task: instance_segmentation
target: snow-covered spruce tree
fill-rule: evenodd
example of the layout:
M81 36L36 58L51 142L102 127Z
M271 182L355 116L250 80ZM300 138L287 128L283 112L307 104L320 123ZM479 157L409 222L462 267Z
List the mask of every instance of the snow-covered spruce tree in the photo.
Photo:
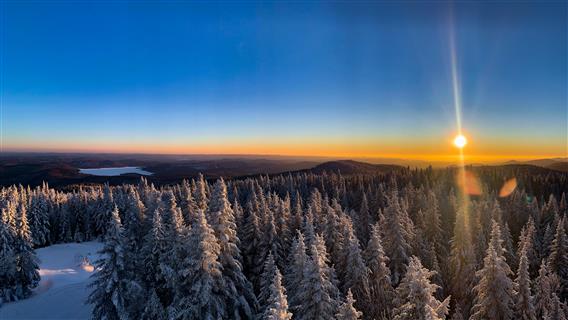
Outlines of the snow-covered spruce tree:
M354 306L355 302L356 302L350 289L349 289L346 296L346 300L339 306L337 314L335 319L340 320L356 320L361 319L362 312L358 311Z
M277 209L275 213L275 220L278 236L283 247L281 261L282 266L284 268L285 256L289 249L292 241L292 232L289 226L291 214L291 208L290 198L288 194L286 194L285 198L277 200L278 204Z
M550 253L550 248L551 250L553 239L554 241L556 227L552 225L554 224L552 223L548 223L550 224L546 224L542 238L541 246L540 247L540 257L545 258L549 257Z
M152 219L152 228L149 233L145 236L144 248L142 249L143 259L144 282L147 287L151 287L159 297L161 302L166 303L166 307L173 300L173 292L170 291L167 282L168 277L164 270L168 258L167 256L169 243L166 238L166 233L162 222L160 209L156 209L153 214Z
M97 206L95 213L94 221L97 235L106 235L107 226L112 218L112 212L114 207L115 207L112 190L108 184L105 184L103 188L103 195L99 198Z
M556 293L553 293L552 297L552 301L551 308L546 311L544 318L547 318L557 320L567 320L568 318L568 307L566 303L562 302Z
M364 302L369 300L369 271L363 259L359 242L355 234L351 223L345 223L346 230L344 246L342 252L342 265L345 266L342 284L342 289L344 293L351 290L358 302L357 307L359 308L364 305Z
M330 255L331 260L335 266L339 267L343 263L342 259L344 243L344 236L342 232L340 232L343 218L344 214L339 204L334 200L332 204L335 207L326 206L326 210L327 214L326 217L325 236L326 246L328 251Z
M165 234L165 238L168 244L165 256L160 266L164 275L166 275L168 287L171 293L175 292L176 285L176 275L178 272L178 265L180 260L186 253L184 250L184 236L186 236L187 228L184 224L181 211L177 206L173 192L169 190L162 193L162 203L163 209L162 222L164 226Z
M183 180L181 187L181 199L179 203L180 208L186 225L191 225L195 217L195 212L199 209L193 195L191 188L187 180Z
M396 306L393 311L393 320L420 320L445 319L447 314L450 301L450 296L441 302L435 298L434 293L440 287L430 282L430 278L434 272L422 267L420 260L414 256L410 260L406 273L400 284L396 290L396 296L394 303Z
M197 206L197 209L202 210L205 212L207 211L207 206L208 200L206 191L206 187L207 183L204 178L202 174L200 173L197 180L195 184L196 186L194 190L194 199Z
M471 301L473 301L473 289L475 281L475 258L471 240L471 235L469 225L469 219L468 214L465 210L465 207L460 207L456 214L456 220L454 226L454 234L451 240L451 246L449 262L449 267L451 275L450 291L455 304L460 306L461 310L465 317L468 317L471 306Z
M553 297L558 287L558 281L557 277L554 273L550 273L547 265L544 260L543 260L539 269L539 276L535 279L534 290L535 293L534 300L535 311L537 318L545 318L549 311L552 307L553 301Z
M4 301L5 302L12 301L17 299L14 289L16 280L16 257L14 253L14 242L15 232L10 225L8 214L12 214L9 210L9 208L3 208L0 217L0 308Z
M474 287L476 295L473 311L472 319L513 319L514 293L513 282L509 277L512 273L505 259L504 254L505 249L502 247L502 243L500 227L498 223L493 220L492 225L491 239L484 262L483 268L475 273L480 282Z
M260 305L259 315L263 315L269 303L269 300L272 293L271 290L271 286L274 279L275 274L277 270L274 259L270 252L264 265L264 269L262 274L260 278L260 292L258 296L258 300Z
M290 309L293 313L302 303L302 297L301 286L303 278L303 274L308 258L306 251L303 234L298 229L297 234L291 247L285 278L285 282L288 289L290 305Z
M503 244L505 251L504 255L508 264L516 266L518 263L513 246L513 242L508 223L504 222L502 226L502 232Z
M167 319L165 310L159 298L154 289L150 289L150 292L147 298L146 298L144 310L141 316L141 320L163 320Z
M297 189L294 197L294 201L292 206L293 210L291 219L290 223L290 227L291 231L295 232L301 228L303 220L303 216L302 199L299 191Z
M301 230L304 236L304 240L308 248L312 246L311 245L315 243L316 235L316 234L313 221L313 217L312 212L310 207L308 207L302 226Z
M457 305L452 315L451 320L465 320L465 319L462 313L461 308Z
M367 243L369 239L372 222L371 216L369 210L369 206L366 194L363 192L360 209L359 208L357 223L358 223L357 234L362 243Z
M30 202L30 207L28 211L30 229L33 240L33 243L35 247L45 246L49 241L49 225L48 206L47 199L44 193L39 190L32 195Z
M270 285L270 294L267 300L267 304L265 308L263 314L262 319L269 320L290 320L293 314L288 311L288 306L286 294L286 290L282 284L282 277L280 271L276 267L274 274L272 282Z
M434 192L430 190L426 198L427 206L423 212L424 216L424 233L426 238L429 242L435 246L436 252L439 252L443 250L442 241L442 237L444 233L441 227L440 212L437 198Z
M535 309L533 303L533 297L531 293L531 282L529 272L529 264L527 256L527 251L530 245L530 243L525 242L525 244L520 252L519 265L517 272L517 277L515 281L515 319L530 320L536 320L535 313Z
M127 306L128 292L126 280L127 279L123 243L123 231L117 207L112 212L111 219L108 223L104 246L99 253L102 257L96 264L97 272L93 274L94 281L88 287L94 288L87 301L89 304L93 305L92 318L103 320L128 319L129 315L127 311L128 305Z
M548 269L556 274L560 281L560 292L559 297L563 300L568 299L568 238L565 227L566 223L566 217L564 217L557 225L554 239L551 244L550 255L548 258Z
M243 223L241 230L242 237L241 246L243 254L244 269L248 279L253 283L255 288L258 288L259 279L258 278L259 275L254 273L256 266L256 261L261 261L259 248L261 242L262 234L257 207L250 201L248 201L244 212ZM253 197L257 197L254 194L253 192Z
M388 206L384 211L384 218L381 222L385 247L385 251L389 257L392 280L394 284L398 284L404 274L410 256L411 248L409 241L409 236L403 224L403 216L405 215L399 202L398 195L394 190L388 200Z
M519 237L518 244L518 253L519 258L523 249L527 250L526 251L527 258L529 265L529 275L534 278L538 274L539 264L538 253L537 248L536 231L534 221L532 217L529 217L528 221L523 228Z
M303 278L300 287L301 303L298 307L295 317L300 320L323 320L332 319L337 312L338 302L335 297L338 290L330 277L330 267L327 266L325 248L315 243L310 248L310 256L307 260L303 273ZM323 252L319 251L323 249Z
M324 238L320 234L316 234L313 244L314 243L317 249L317 255L312 251L310 249L310 254L312 257L316 256L318 257L323 268L324 273L330 281L332 285L329 288L330 295L337 305L339 305L340 297L339 282L336 271L334 267L331 263L329 259L326 248Z
M365 302L367 312L370 319L379 319L388 314L392 306L391 303L394 297L394 290L391 284L390 270L388 267L388 258L385 254L382 245L382 241L380 235L380 228L378 224L374 224L372 228L370 240L364 252L365 261L369 271L369 300Z
M22 299L30 296L33 288L37 287L40 281L39 268L39 261L33 249L33 242L28 224L26 208L23 202L18 205L16 213L16 232L14 242L14 254L16 258L15 286L14 291L17 299Z
M264 212L265 218L264 224L261 228L262 232L258 250L259 252L257 256L256 267L254 272L258 275L262 273L263 264L270 251L274 258L276 265L280 267L284 266L284 249L283 244L277 233L274 216L273 212L265 205Z
M213 231L209 225L202 210L198 210L193 224L187 239L182 242L188 254L180 260L177 274L176 291L174 301L168 312L171 319L205 319L210 320L228 318L226 301L231 297L223 282L222 268L219 262L220 247Z
M211 226L220 245L219 261L222 267L223 279L225 285L231 294L230 300L226 301L232 319L246 318L250 318L255 314L257 307L257 301L251 284L244 274L242 268L242 259L239 247L239 239L237 235L235 220L227 195L227 189L223 179L219 179L216 184L212 193L208 208L208 216Z
M135 188L130 188L126 201L127 205L123 217L124 239L125 259L129 262L127 265L128 273L140 280L142 279L143 269L141 265L142 259L138 259L141 255L141 248L143 237L142 228L145 215L145 208L139 197Z
M68 202L64 202L61 206L58 217L58 224L56 225L59 229L58 238L58 242L63 243L67 243L72 241L72 237L70 217L69 207Z

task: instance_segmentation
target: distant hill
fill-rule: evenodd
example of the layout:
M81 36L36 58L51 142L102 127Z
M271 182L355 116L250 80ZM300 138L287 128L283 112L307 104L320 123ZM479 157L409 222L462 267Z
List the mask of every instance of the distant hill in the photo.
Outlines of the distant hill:
M154 174L146 177L149 181L157 185L177 183L184 179L190 179L201 173L207 178L247 176L261 174L271 174L309 169L320 163L301 159L276 157L266 159L261 157L204 157L186 158L175 156L127 155L94 154L0 154L0 186L6 186L14 184L36 186L45 181L54 187L63 187L76 184L99 184L108 183L114 185L125 183L137 183L141 176L137 174L125 174L118 176L96 176L79 173L79 169L92 168L102 168L132 166L139 167Z
M550 159L540 159L525 161L509 161L504 164L509 165L516 165L523 164L536 166L546 168L557 171L568 172L568 158L552 158Z
M355 161L351 160L339 160L337 161L331 161L320 164L309 170L311 172L316 173L329 172L327 173L335 172L335 173L339 172L342 174L358 174L373 173L395 171L403 170L405 168L399 165L381 164L373 164L362 162Z
M568 162L556 162L546 166L547 168L555 170L564 172L568 172Z

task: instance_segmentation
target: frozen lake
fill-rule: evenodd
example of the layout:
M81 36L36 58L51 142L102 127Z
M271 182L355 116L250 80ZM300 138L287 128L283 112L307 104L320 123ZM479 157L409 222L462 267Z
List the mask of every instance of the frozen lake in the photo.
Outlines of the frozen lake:
M123 174L127 174L131 173L143 175L150 175L153 173L141 169L140 167L115 167L113 168L99 168L83 169L79 169L80 173L98 176L118 176Z

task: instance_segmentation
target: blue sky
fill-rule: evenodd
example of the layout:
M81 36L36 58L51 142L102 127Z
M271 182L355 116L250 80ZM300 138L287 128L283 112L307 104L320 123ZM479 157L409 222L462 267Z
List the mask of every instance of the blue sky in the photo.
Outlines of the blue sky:
M563 2L417 2L222 2L146 1L140 2L10 1L1 3L2 113L2 140L5 150L75 150L118 151L127 146L126 151L170 152L239 152L278 153L278 149L261 147L277 142L287 154L291 145L308 143L330 146L318 149L321 154L366 154L438 154L446 152L444 138L456 132L450 68L450 29L454 29L463 107L464 129L478 141L476 153L490 154L501 144L511 145L510 155L561 155L566 153L567 127L567 4ZM427 145L418 153L415 148Z

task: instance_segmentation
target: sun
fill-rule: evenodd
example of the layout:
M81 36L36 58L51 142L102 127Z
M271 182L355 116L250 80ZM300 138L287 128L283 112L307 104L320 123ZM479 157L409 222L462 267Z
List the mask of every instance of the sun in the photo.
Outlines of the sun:
M460 134L461 135L456 136L453 141L454 145L458 148L464 148L467 143L467 141L466 137Z

